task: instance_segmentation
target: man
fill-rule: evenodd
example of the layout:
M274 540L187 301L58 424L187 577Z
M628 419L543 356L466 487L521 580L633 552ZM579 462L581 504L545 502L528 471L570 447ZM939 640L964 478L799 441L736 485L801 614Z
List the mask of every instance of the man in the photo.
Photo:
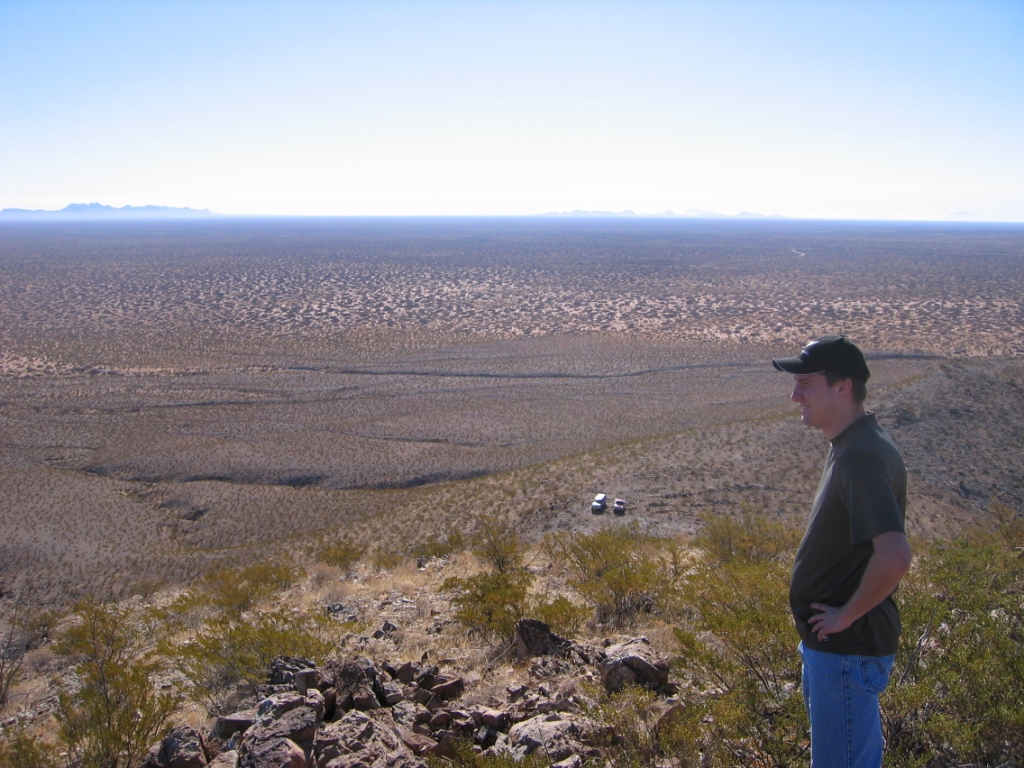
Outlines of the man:
M904 530L906 498L906 469L897 448L864 405L869 371L861 351L843 336L826 336L810 342L797 357L772 360L774 367L795 377L791 399L800 405L801 423L819 430L831 443L813 505L811 516L791 572L790 605L801 640L800 649L803 661L803 690L811 725L811 768L879 768L883 747L878 697L887 685L901 629L899 614L891 596L910 566L912 555Z

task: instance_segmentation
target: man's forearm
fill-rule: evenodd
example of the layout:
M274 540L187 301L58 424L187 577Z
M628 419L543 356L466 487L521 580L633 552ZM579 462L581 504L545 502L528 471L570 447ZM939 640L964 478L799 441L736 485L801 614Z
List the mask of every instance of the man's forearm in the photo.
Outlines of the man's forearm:
M811 630L822 640L829 635L843 631L894 592L902 578L909 569L912 558L912 551L905 535L898 532L888 532L872 539L873 553L858 588L844 606L836 607L815 603L811 603L811 608L819 612L809 619Z
M877 536L872 542L874 551L857 590L840 610L842 620L849 626L892 594L909 568L912 560L912 552L906 536L900 533L892 532Z

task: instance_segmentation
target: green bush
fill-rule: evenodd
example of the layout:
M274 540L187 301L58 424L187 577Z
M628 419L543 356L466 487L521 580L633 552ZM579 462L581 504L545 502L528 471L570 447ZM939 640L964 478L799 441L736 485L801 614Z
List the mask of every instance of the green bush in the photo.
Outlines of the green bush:
M4 732L0 739L0 768L56 768L62 764L57 750L53 745L49 744L19 728L9 732Z
M292 586L301 575L301 570L289 564L277 562L258 562L236 569L223 569L207 575L201 581L199 587L207 602L212 606L222 611L238 614Z
M128 612L117 607L87 601L77 608L78 623L66 630L55 645L55 650L72 660L79 684L60 691L56 713L60 735L76 765L82 768L136 768L180 701L175 694L154 691L151 678L160 668L154 658L142 650L146 635L143 627L133 621Z
M701 765L700 756L693 734L700 724L694 720L695 710L679 704L669 706L653 692L637 686L629 686L620 692L612 694L606 693L603 689L588 691L592 704L586 708L587 714L604 726L599 732L599 746L602 751L602 764L619 768L642 768L662 764L673 758L679 762L671 763L679 768L695 768Z
M547 624L553 632L563 637L572 638L576 636L593 614L591 609L574 603L564 596L560 595L552 599L541 596L535 596L530 599L527 610L530 617L535 618Z
M462 550L466 547L465 536L461 531L452 529L443 538L437 535L433 535L415 545L411 553L414 558L444 558Z
M397 568L406 560L406 556L402 552L395 549L377 545L371 550L370 560L375 569L382 571L391 571Z
M694 736L707 766L777 766L799 764L807 758L806 713L799 689L800 663L797 638L787 601L789 569L798 535L783 524L746 508L736 517L721 516L709 519L694 543L701 553L688 572L683 590L687 617L675 631L681 652L673 667L688 683L681 695L689 713L689 720L698 724Z
M992 533L975 532L951 542L918 543L915 567L905 579L899 593L904 629L892 683L883 698L883 721L889 752L887 761L890 766L1024 765L1024 559L1017 548L1020 534L1019 521L1009 520Z
M329 566L335 567L345 571L351 569L365 554L366 548L347 535L320 544L314 555L317 561Z
M508 573L522 568L525 559L526 545L518 533L507 521L484 518L476 532L471 552L497 573Z
M601 529L593 533L559 533L548 536L544 545L553 563L561 564L567 570L569 584L594 610L596 623L623 627L642 613L666 612L675 605L677 593L675 580L666 577L667 553L672 551L668 541L643 535L637 528L616 526Z
M470 577L451 577L443 583L442 590L453 593L451 600L456 609L455 616L458 621L487 640L504 645L513 640L516 624L526 614L527 594L533 578L527 571L521 571L485 573Z
M742 506L736 516L720 515L708 515L694 545L703 551L706 557L717 563L737 561L758 561L787 559L794 553L801 537L801 532L783 521L772 518L748 506Z
M882 699L882 717L887 746L885 765L889 768L949 768L953 766L1004 766L1024 764L1024 527L1020 517L999 509L1000 525L992 532L973 531L952 542L915 543L915 564L897 592L904 628L890 685ZM798 764L806 759L806 716L799 687L800 660L796 650L797 639L786 601L789 566L798 532L747 511L736 517L711 520L696 541L703 555L686 578L687 617L676 632L681 651L673 668L689 682L680 695L698 726L695 733L706 766L776 766Z
M209 617L191 640L185 643L163 642L161 650L174 660L177 669L189 680L192 696L203 704L210 714L222 714L234 687L241 682L253 686L266 681L269 664L277 656L299 656L322 662L337 648L343 628L324 614L298 614L279 609L253 612L242 616L224 613Z
M801 664L797 650L798 640L788 608L788 568L780 561L749 562L738 560L711 565L710 559L691 576L685 588L693 618L675 631L681 652L673 667L688 680L688 704L702 713L700 743L709 765L777 766L798 763L806 754L806 715L799 686Z
M0 637L0 712L6 706L10 690L18 678L28 644L28 637L22 626L20 611L21 606L16 604L7 629Z

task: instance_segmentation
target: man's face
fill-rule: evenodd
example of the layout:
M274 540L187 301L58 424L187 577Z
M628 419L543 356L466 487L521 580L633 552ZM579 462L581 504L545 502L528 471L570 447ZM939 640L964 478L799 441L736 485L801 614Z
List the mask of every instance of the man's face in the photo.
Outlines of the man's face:
M804 425L817 428L828 433L841 417L838 400L838 392L843 382L830 386L825 375L820 373L794 375L794 388L790 399L800 405L801 420Z

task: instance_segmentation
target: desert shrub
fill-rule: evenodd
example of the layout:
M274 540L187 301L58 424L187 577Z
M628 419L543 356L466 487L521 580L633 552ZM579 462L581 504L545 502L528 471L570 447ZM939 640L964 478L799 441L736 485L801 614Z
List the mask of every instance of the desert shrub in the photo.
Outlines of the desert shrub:
M237 616L269 600L281 591L291 586L302 574L302 569L283 563L255 563L239 568L224 567L206 573L165 607L153 609L150 614L155 630L162 636L173 636L177 631L196 629L210 613L219 613Z
M681 652L673 667L689 682L683 693L685 704L697 714L695 721L700 724L696 737L708 765L778 766L799 763L806 756L806 714L799 689L800 659L787 601L790 551L782 543L794 539L775 523L751 514L735 518L719 517L709 531L707 527L695 543L707 548L688 576L684 589L690 615L675 632Z
M455 609L455 618L470 630L495 643L506 644L513 638L517 622L525 615L527 606L527 594L533 578L527 571L520 571L484 573L469 577L450 577L442 584L442 590L452 593L451 601Z
M49 636L58 618L57 612L51 609L43 609L31 606L19 597L12 604L5 629L0 634L0 711L7 705L11 688L19 679L27 653L36 648Z
M643 535L634 526L601 529L593 533L560 533L549 536L544 545L553 562L563 564L569 575L569 583L594 610L596 622L621 628L640 614L666 609L676 601L675 581L665 577L664 559L658 550L667 542Z
M142 650L146 635L143 627L132 620L128 612L117 607L88 602L77 607L78 623L66 630L56 643L56 650L73 662L79 685L64 688L59 695L56 713L61 738L67 746L69 754L80 768L133 768L141 763L149 747L179 703L178 697L171 693L155 691L149 679L161 668L153 656Z
M471 547L471 552L496 572L501 573L511 572L522 567L525 559L526 545L516 530L507 520L484 518L474 536L474 541Z
M892 682L883 699L883 723L889 748L889 764L896 766L999 765L1024 764L1024 561L1018 548L1019 522L1010 518L994 532L975 532L951 542L917 543L915 565L898 592L904 628Z
M547 768L551 763L550 758L540 752L535 752L526 756L518 757L511 754L483 755L475 749L473 742L463 739L455 739L447 744L450 754L446 756L428 756L426 765L430 768Z
M62 764L58 751L54 746L31 734L22 728L18 728L8 732L3 732L0 736L0 768L55 768Z
M592 610L588 607L575 604L565 596L560 595L553 598L549 598L545 596L535 596L529 601L528 612L530 616L546 623L554 633L565 637L572 638L576 636L593 614Z
M414 558L443 558L465 549L466 545L465 536L461 531L453 529L442 537L436 534L430 536L415 545L411 553Z
M238 568L223 568L210 572L201 578L192 592L195 600L204 605L226 613L240 614L294 584L301 575L301 569L284 562L257 562Z
M252 686L265 682L270 662L277 656L299 656L321 662L338 646L344 627L323 614L297 614L285 609L252 612L244 615L221 613L207 619L191 640L185 643L163 642L160 649L174 661L176 668L189 680L190 694L204 705L211 714L222 714L231 692L240 682Z
M799 543L802 532L780 520L772 518L749 506L742 506L736 517L725 515L712 515L708 516L695 543L707 557L716 562L729 562L734 560L753 561L773 560L790 555Z
M399 567L406 559L402 552L395 549L377 546L372 549L370 560L372 564L377 570L384 571L391 571Z
M677 762L671 763L681 768L695 768L701 764L696 741L692 736L700 724L694 721L695 711L680 704L669 706L653 692L637 686L628 686L622 691L610 694L601 689L590 690L585 712L603 726L598 734L598 745L602 751L602 764L624 768L644 768L665 763L674 758Z
M25 654L28 649L27 636L22 627L16 609L10 620L8 628L0 638L0 711L6 706L11 688L17 679L24 661Z
M346 571L350 569L364 556L366 548L350 536L343 536L323 543L316 549L314 556L318 562Z

